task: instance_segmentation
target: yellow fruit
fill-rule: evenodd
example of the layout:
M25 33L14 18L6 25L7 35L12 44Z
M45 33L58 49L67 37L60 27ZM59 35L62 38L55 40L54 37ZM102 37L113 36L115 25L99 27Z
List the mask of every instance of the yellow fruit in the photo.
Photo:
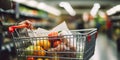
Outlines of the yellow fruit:
M45 56L46 54L45 50L40 46L34 46L34 55L41 56Z
M43 60L51 60L47 58L46 58Z
M25 54L28 55L33 55L33 52L34 46L30 45L32 46L28 46L25 50Z
M52 59L53 60L60 60L58 55L56 54L55 54Z
M51 43L47 40L37 40L37 41L36 45L39 46L40 46L44 49L47 50L51 47Z
M44 60L42 58L38 58L37 60Z

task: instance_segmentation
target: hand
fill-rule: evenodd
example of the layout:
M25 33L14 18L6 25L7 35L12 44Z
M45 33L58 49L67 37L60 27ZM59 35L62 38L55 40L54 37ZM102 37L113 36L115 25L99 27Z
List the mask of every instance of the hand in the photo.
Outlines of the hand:
M32 22L28 20L27 20L20 22L19 25L26 24L28 29L33 29Z

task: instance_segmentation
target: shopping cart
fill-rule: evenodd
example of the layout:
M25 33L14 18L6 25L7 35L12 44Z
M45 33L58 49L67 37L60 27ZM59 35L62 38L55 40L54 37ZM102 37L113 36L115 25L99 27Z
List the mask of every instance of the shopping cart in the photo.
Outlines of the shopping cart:
M71 32L71 34L62 35L58 36L51 36L53 37L46 36L34 37L30 37L27 31L25 30L18 30L18 28L24 28L27 26L23 25L24 26L20 25L21 26L13 26L9 27L9 30L12 35L13 39L13 42L15 46L17 54L18 60L41 60L39 59L44 60L89 60L93 55L95 50L95 46L97 35L97 30L96 28L86 29L75 30L65 31L67 32ZM60 43L67 47L68 48L56 48L59 49L59 52L58 50L54 50L54 47L52 45L55 43L51 43L51 47L50 44L47 42L48 43L44 43L45 39L46 41L54 40L67 41L67 43L70 42L72 43L65 45L65 43ZM44 47L42 48L35 45L37 45L37 41L42 41L40 40L44 40L42 44L45 46L45 45L49 46L49 49L43 49ZM41 32L44 34L49 34L46 32ZM32 43L35 42L36 42L36 44ZM70 47L70 45L71 45L73 46ZM60 46L62 46L61 44ZM33 33L34 35L34 32ZM69 45L69 48L68 46Z

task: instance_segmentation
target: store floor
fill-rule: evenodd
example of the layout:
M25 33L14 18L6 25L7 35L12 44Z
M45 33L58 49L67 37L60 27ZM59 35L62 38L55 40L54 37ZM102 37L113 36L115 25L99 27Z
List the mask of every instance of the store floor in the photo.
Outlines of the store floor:
M99 34L97 40L96 39L96 44L94 56L92 56L90 60L118 60L117 57L117 51L116 42L115 41L108 38L107 37L105 34Z

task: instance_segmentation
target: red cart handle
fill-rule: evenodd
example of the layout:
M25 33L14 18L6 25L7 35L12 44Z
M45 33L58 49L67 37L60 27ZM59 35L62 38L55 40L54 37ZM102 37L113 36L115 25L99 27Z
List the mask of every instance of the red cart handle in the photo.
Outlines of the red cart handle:
M14 26L10 26L8 29L10 33L13 33L15 29L24 28L28 27L28 24L20 24L22 25Z

